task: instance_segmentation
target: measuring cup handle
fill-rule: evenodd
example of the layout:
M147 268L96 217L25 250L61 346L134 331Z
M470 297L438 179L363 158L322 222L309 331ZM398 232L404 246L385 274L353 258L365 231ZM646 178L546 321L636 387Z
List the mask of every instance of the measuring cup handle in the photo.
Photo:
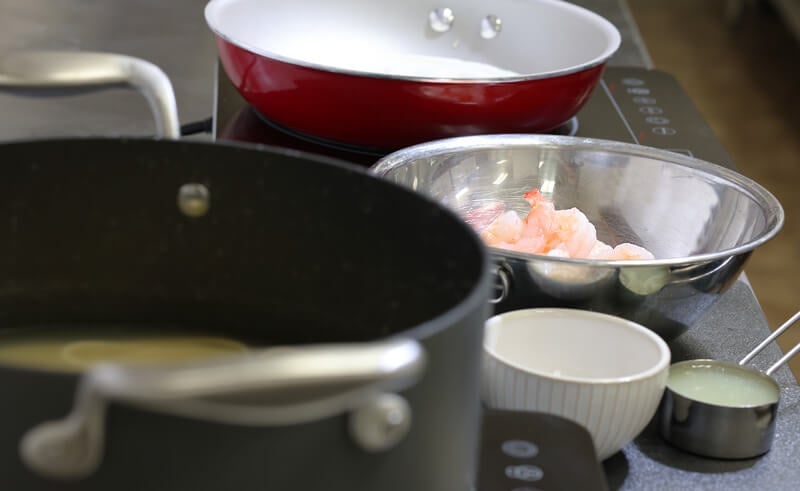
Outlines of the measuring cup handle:
M800 319L800 310L795 314L751 351L739 362L739 365L744 365L759 353L769 344L782 334ZM793 349L774 364L766 371L766 375L770 375L800 351L800 342Z

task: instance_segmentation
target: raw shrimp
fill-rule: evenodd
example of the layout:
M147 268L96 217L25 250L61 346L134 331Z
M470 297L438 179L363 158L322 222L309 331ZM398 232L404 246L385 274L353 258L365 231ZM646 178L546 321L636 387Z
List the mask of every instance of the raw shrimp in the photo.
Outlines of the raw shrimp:
M522 234L529 237L538 236L549 236L554 225L555 217L555 208L553 203L542 195L536 188L525 193L524 197L531 207L530 211L524 220L525 226Z
M567 210L561 210L555 211L555 217L554 224L547 238L548 249L560 249L567 253L569 257L587 257L591 252L597 241L595 228L589 221L584 214L576 208L572 208Z
M481 232L481 236L487 244L491 246L497 243L514 243L518 241L522 234L523 226L523 222L516 212L512 210L501 214L493 221Z
M654 255L644 248L630 243L622 243L614 247L613 252L609 259L626 260L631 260L654 259Z
M507 245L506 247L501 247L511 250L521 252L537 254L544 254L548 252L546 248L546 242L544 236L522 236L519 241Z
M552 257L581 258L608 260L654 259L653 255L642 247L627 242L613 247L597 239L595 227L579 209L556 210L554 204L540 193L536 188L524 193L524 197L531 207L527 215L523 220L515 211L507 211L496 218L481 232L481 236L488 246L533 254L544 254Z
M593 247L588 256L589 259L599 259L606 260L611 259L614 249L610 246L603 242L598 240Z

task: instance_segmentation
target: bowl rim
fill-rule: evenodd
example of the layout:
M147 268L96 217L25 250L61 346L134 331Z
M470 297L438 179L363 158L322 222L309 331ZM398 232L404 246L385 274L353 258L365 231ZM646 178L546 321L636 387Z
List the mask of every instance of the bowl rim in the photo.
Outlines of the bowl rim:
M785 215L782 205L772 193L755 181L732 169L693 157L666 150L630 143L602 139L571 136L511 133L479 135L445 138L422 143L404 148L384 156L369 168L369 172L384 178L392 171L407 165L411 161L467 151L540 147L549 149L562 148L578 151L598 151L657 160L694 170L723 180L761 206L766 218L765 229L756 237L738 246L711 252L678 257L637 260L606 260L575 258L566 258L513 251L488 246L493 255L508 256L522 259L545 260L559 263L609 267L614 268L623 267L679 266L725 259L752 251L775 237L784 225Z
M525 73L509 76L470 78L460 77L449 78L421 76L399 75L346 68L309 61L281 54L238 39L223 26L220 17L227 7L235 7L239 0L209 0L204 9L204 17L209 28L219 39L236 47L250 52L258 56L289 64L331 73L378 79L386 79L413 82L459 84L510 83L553 78L585 71L604 64L617 52L621 44L621 34L615 25L606 18L591 10L581 6L560 0L533 0L539 3L571 13L574 17L583 19L587 25L595 27L606 35L607 43L601 54L578 64L548 71Z
M635 332L639 337L643 337L656 346L659 356L656 362L648 368L631 375L615 377L582 377L566 375L555 375L530 367L525 367L506 358L490 347L487 342L488 336L484 336L483 347L483 353L491 359L523 374L558 383L569 383L587 385L615 385L632 383L649 379L663 374L665 385L671 361L671 350L665 341L653 331L638 323L616 316L599 312L586 310L565 308L529 308L510 311L492 316L486 321L485 330L490 330L490 323L498 321L502 318L528 317L532 320L544 316L551 317L555 316L560 317L583 318L591 320L599 320L625 327L627 333Z

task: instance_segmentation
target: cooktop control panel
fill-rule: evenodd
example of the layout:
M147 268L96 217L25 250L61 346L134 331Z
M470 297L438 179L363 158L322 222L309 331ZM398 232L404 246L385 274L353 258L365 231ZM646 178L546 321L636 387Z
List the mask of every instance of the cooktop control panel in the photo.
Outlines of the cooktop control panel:
M482 433L482 442L477 491L607 491L608 485L604 471L597 459L590 435L583 427L569 420L549 414L487 409L484 415Z

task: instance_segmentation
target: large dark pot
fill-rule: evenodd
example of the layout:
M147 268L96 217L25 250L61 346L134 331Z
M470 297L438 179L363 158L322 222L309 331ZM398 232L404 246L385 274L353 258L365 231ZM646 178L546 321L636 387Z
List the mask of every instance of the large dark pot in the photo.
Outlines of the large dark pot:
M0 185L0 329L38 325L61 326L127 324L144 327L160 324L208 330L292 349L263 349L247 356L169 367L99 366L80 376L0 365L0 490L293 490L300 489L463 490L474 483L479 431L478 373L489 286L487 257L478 237L457 216L428 199L346 164L281 149L148 140L67 140L1 144L3 175Z

